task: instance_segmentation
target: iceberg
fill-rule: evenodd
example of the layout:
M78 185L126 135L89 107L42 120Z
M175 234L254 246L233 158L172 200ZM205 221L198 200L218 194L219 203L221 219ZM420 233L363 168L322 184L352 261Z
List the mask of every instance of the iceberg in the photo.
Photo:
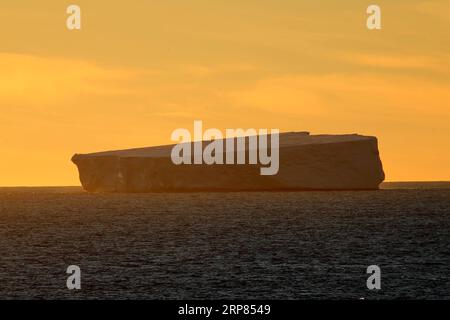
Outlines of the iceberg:
M72 158L73 163L78 167L81 184L87 192L118 192L122 193L167 192L234 191L284 191L307 190L376 190L385 177L378 149L377 137L354 134L332 135L312 135L307 132L289 132L279 134L279 169L276 175L260 175L261 164L174 164L171 159L171 151L175 145L160 146L83 154L75 154ZM202 141L203 149L211 141ZM227 156L224 150L223 158Z

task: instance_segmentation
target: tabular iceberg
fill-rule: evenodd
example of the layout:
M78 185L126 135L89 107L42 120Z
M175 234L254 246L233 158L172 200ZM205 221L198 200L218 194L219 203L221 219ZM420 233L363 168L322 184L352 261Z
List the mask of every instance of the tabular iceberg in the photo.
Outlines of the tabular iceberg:
M376 137L353 134L339 135L311 135L307 132L291 132L279 134L279 172L275 175L260 175L260 165L250 164L227 164L175 165L171 159L172 145L84 154L75 154L71 159L78 166L81 183L84 189L91 192L168 192L221 191L246 191L321 190L369 190L378 189L379 185L384 179L384 174ZM210 141L203 141L204 148Z

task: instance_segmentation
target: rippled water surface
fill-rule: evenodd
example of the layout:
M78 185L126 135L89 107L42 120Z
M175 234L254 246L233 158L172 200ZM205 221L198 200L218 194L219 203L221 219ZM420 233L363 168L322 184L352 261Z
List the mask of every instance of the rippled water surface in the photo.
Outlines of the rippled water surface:
M180 194L87 194L76 188L54 188L8 189L0 189L0 298L78 298L161 299L234 298L295 299L318 298L350 299L369 298L450 298L450 189L392 189L368 192L202 193ZM369 292L366 287L366 267L373 264L380 265L382 272L382 291ZM66 289L67 265L79 265L82 272L82 291L70 291Z

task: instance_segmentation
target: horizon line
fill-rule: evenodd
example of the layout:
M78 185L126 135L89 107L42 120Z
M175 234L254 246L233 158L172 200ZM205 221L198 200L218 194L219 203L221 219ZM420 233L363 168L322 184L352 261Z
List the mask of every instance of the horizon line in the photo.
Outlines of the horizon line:
M82 185L3 185L5 186L0 186L0 188L82 188ZM380 185L384 183L450 183L450 180L401 180L403 181L398 180L395 180L391 181L384 181L380 183Z

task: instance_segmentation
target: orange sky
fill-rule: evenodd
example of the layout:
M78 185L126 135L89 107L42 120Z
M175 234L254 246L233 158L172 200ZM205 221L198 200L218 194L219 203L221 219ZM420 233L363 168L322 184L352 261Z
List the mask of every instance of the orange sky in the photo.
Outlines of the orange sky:
M358 133L378 136L387 180L450 180L450 2L446 0L415 0L375 1L382 9L382 31L369 31L366 27L366 9L369 4L362 1L236 0L73 1L82 8L82 31L69 31L66 27L66 7L73 2L43 0L0 3L0 186L31 185L79 185L77 169L70 161L71 154L169 143L173 129L184 127L192 130L193 120L203 120L205 127L228 128L278 128L282 131L309 131L313 133Z

